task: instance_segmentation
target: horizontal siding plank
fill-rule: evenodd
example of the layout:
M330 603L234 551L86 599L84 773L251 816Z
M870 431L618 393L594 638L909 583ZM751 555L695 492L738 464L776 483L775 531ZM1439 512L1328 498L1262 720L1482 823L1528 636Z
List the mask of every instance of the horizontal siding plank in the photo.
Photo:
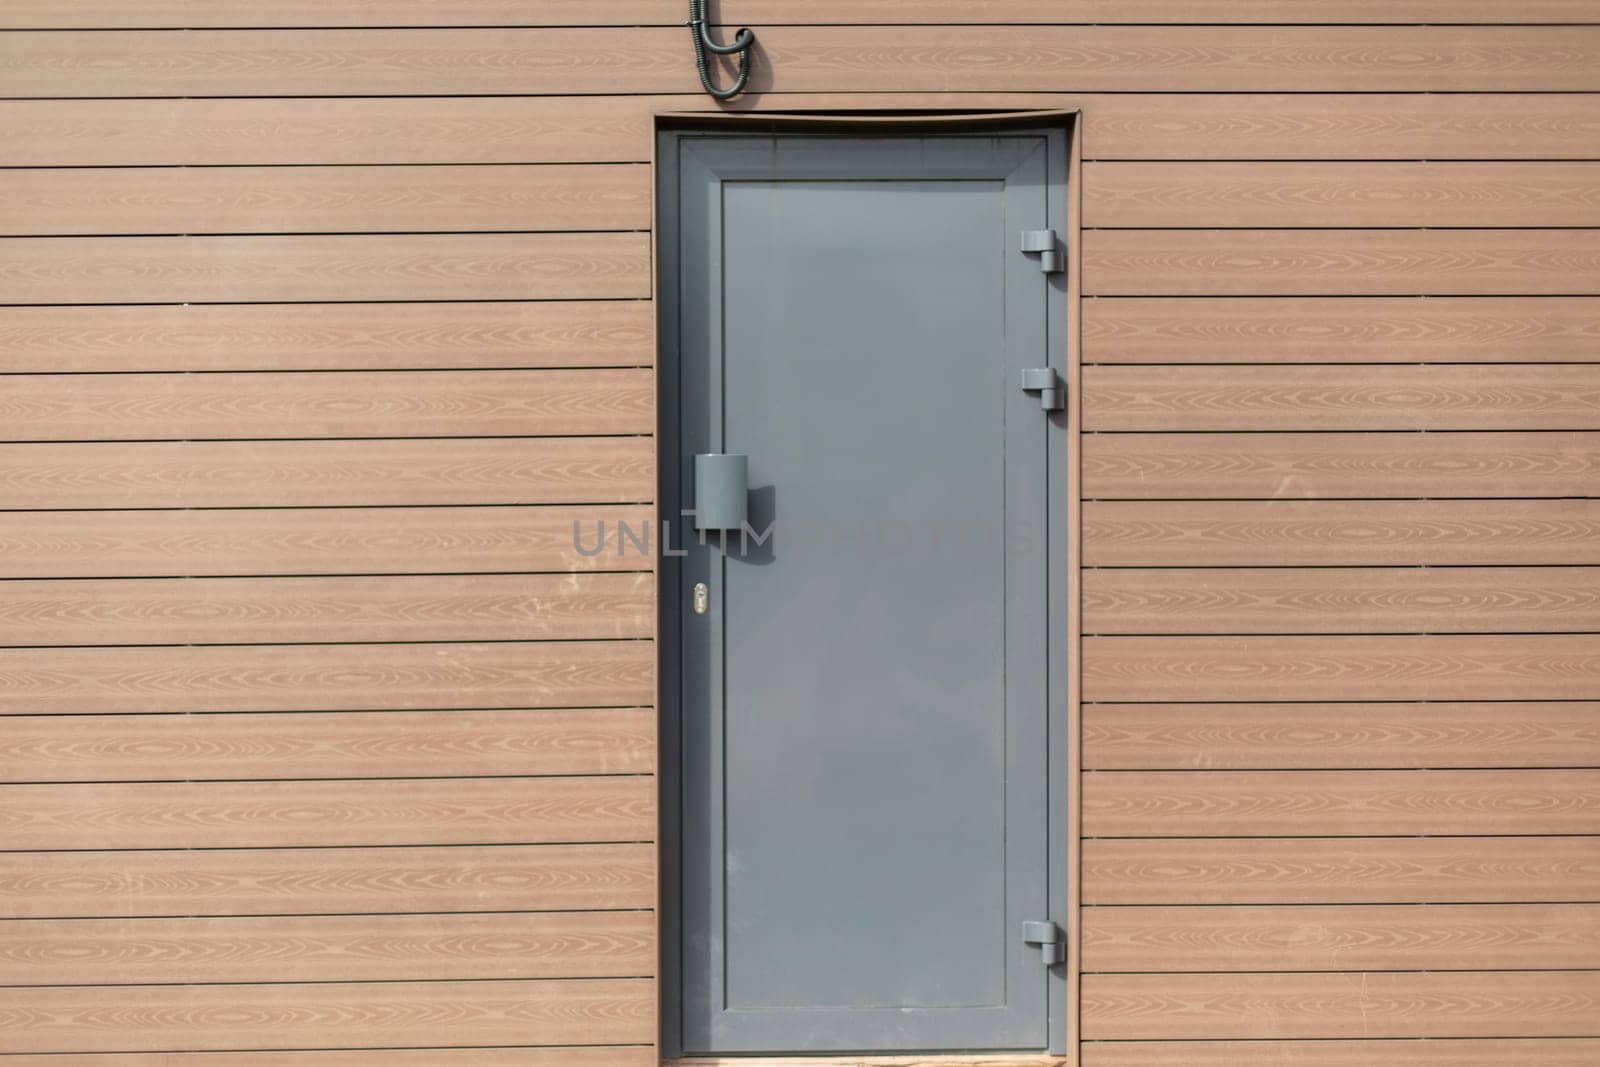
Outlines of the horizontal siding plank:
M647 704L652 698L653 655L649 641L564 641L467 644L232 646L159 649L12 649L0 651L0 713L26 715L146 712L371 710L429 708L628 706Z
M0 981L9 986L165 983L395 981L426 975L431 980L639 977L655 973L654 918L650 912L601 912L597 913L237 918L46 921L0 921Z
M1600 428L1600 365L1545 365L1469 364L1456 366L1163 367L1086 367L1082 374L1083 426L1089 431L1314 430L1571 430Z
M655 1037L653 981L640 979L570 981L217 986L156 986L100 987L91 998L73 986L8 990L7 1014L0 1018L0 1040L12 1052L154 1051L180 1047L193 1050L416 1047L451 1039L464 1044L649 1044Z
M180 1052L81 1054L73 1056L73 1067L660 1067L653 1046L609 1047L600 1046L543 1048L509 1046L500 1048L347 1050L220 1052ZM61 1056L43 1055L11 1055L6 1067L60 1067Z
M1083 225L1090 227L1379 227L1600 226L1600 162L1402 163L1310 163L1257 161L1245 163L1159 163L1095 162L1083 168Z
M15 375L7 378L0 439L13 441L314 438L494 436L643 435L655 430L655 375L646 369L543 369L442 372L253 372L218 374Z
M1082 759L1088 769L1217 769L1441 767L1557 767L1600 766L1600 701L1558 701L1554 702L1241 704L1090 704L1083 708Z
M1083 642L1083 698L1090 701L1501 700L1594 699L1600 674L1600 634L1542 635L1183 637L1092 637Z
M604 234L523 234L60 238L0 238L0 283L10 304L156 302L444 300L641 298L650 295L648 237L630 233Z
M48 31L16 35L0 56L0 72L18 97L342 96L573 93L690 93L695 87L695 69L681 64L683 31L664 28L500 28L487 35L480 29L342 29L146 31ZM787 33L827 40L828 31L799 29ZM772 90L771 75L763 75L753 91ZM895 88L864 83L825 88ZM797 87L804 87L804 74L797 70Z
M1204 434L1181 437L1155 434L1089 435L1083 441L1083 495L1089 499L1143 499L1487 497L1496 498L1591 496L1600 482L1600 433L1402 433L1302 434Z
M1502 94L1446 95L1269 93L1264 79L1240 95L1144 94L1098 98L1084 104L1085 122L1082 150L1085 160L1462 160L1595 159L1600 126L1600 100L1594 97ZM1506 88L1489 77L1481 89Z
M281 0L265 10L238 0L142 0L136 5L117 0L78 0L67 10L54 10L38 0L14 0L0 16L0 27L32 29L78 27L94 29L123 28L436 26L442 24L458 26L662 24L660 0L544 0L532 7L509 0L453 0L443 11L436 0L386 0L382 4L366 0Z
M93 649L0 649L0 714L73 714L147 712L385 710L445 708L640 706L653 701L654 651L648 641L565 641L540 643L245 646Z
M624 524L632 537L642 539L653 521L650 508L589 505L577 507L329 508L275 510L53 511L7 513L0 525L0 578L76 578L110 576L271 575L638 570L648 568L651 557L626 538L618 548L618 531ZM604 523L604 547L596 550Z
M1457 501L1339 501L1275 500L1212 502L1095 502L1084 505L1083 556L1087 566L1328 566L1600 564L1600 500Z
M1083 900L1088 905L1495 903L1594 901L1600 880L1600 837L1261 839L1148 839L1090 840L1083 842Z
M0 782L91 782L100 781L644 774L654 771L654 711L650 707L436 712L94 716L8 718L0 743Z
M1494 835L1600 834L1600 770L1515 770L1327 771L1137 771L1088 773L1083 781L1083 833L1089 837L1147 837L1226 836L1249 837L1462 834Z
M748 1057L742 1056L692 1055L662 1062L670 1067L744 1067L748 1064L758 1064L762 1067L1070 1067L1070 1062L1066 1057L1035 1053L980 1053L970 1053L886 1056L862 1056L849 1054L825 1056L799 1055Z
M631 638L650 637L654 627L654 577L648 573L631 574L335 578L13 581L0 583L0 646L210 644L309 642L466 641Z
M397 848L158 851L89 853L56 851L15 855L0 873L0 898L8 917L27 919L94 917L280 915L300 913L380 913L611 909L646 909L655 907L653 844L585 844L427 848Z
M648 501L654 494L653 441L641 438L431 440L25 444L0 447L0 505L7 509L363 506L378 505L601 503Z
M1083 914L1082 966L1085 972L1160 972L1600 969L1600 904L1416 906L1089 908Z
M703 95L510 98L337 98L0 101L0 140L7 144L9 165L47 167L156 165L574 163L649 162L653 112L704 109ZM939 92L874 94L825 92L812 94L758 94L732 101L731 110L817 111L871 108L996 109L1083 109L1085 157L1094 160L1393 160L1596 159L1600 127L1600 97L1590 94L1159 94L1108 95L1056 93Z
M1335 232L1227 230L1105 230L1084 232L1082 248L1083 291L1090 295L1251 296L1352 295L1592 295L1600 292L1600 242L1587 230L1348 230Z
M1086 571L1083 575L1083 632L1103 634L1292 634L1315 633L1484 633L1574 631L1600 632L1600 568L1540 568L1524 569L1376 569L1242 570L1238 569ZM0 598L0 633L4 633L4 601Z
M1081 1067L1170 1067L1173 1063L1191 1067L1371 1067L1374 1063L1392 1067L1503 1067L1508 1063L1538 1064L1542 1067L1589 1067L1600 1058L1600 1039L1590 1038L1432 1039L1171 1042L1167 1041L1087 1042L1081 1046Z
M602 230L648 229L650 225L650 182L648 166L556 165L550 166L460 167L247 168L162 170L145 168L100 170L34 169L0 171L0 235L206 234Z
M1587 0L1463 0L1442 9L1435 0L1196 0L1176 6L1163 0L1005 0L976 10L959 0L813 0L799 7L785 0L743 0L738 16L750 24L1011 23L1362 23L1579 23L1596 21ZM365 0L339 0L333 3L293 0L265 8L238 0L143 0L136 7L110 0L80 0L67 8L35 0L14 0L0 16L3 29L336 26L676 25L657 0L544 0L534 8L514 0L455 0L445 14L434 0L391 0L381 5Z
M8 850L219 847L262 848L392 845L520 844L646 841L654 837L655 780L647 776L255 782L210 782L5 785L5 815L0 821L0 848Z
M957 84L974 91L1353 91L1592 90L1600 86L1600 33L1591 27L1452 27L1090 26L993 26L978 41L968 30L943 26L767 26L760 37L768 62L756 66L750 85L754 92L927 91ZM0 67L23 97L72 97L347 95L589 93L687 93L696 88L693 70L683 66L681 28L498 29L491 42L474 29L124 31L116 34L56 30L16 35Z
M649 366L653 362L654 340L650 305L642 301L544 301L475 303L298 305L290 311L274 305L169 305L122 307L0 307L0 373L53 372L374 370Z
M1554 971L1540 972L1286 974L1229 975L1096 975L1083 978L1082 1031L1085 1040L1153 1039L1274 1038L1591 1036L1600 1007L1600 972Z
M647 162L651 156L651 108L692 107L702 102L689 98L608 97L339 99L335 98L44 101L0 100L0 136L8 145L11 165L49 167L90 166L351 164L494 164Z
M1101 298L1083 302L1083 352L1086 363L1405 363L1410 362L1485 363L1595 362L1600 349L1600 298L1527 297L1455 298Z

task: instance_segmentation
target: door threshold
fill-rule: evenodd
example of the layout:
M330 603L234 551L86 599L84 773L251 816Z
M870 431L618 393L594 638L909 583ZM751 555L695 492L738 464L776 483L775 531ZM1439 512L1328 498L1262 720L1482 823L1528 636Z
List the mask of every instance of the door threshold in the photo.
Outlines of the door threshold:
M855 1056L823 1055L813 1056L795 1055L777 1056L694 1057L662 1061L662 1067L1069 1067L1070 1061L1067 1057L1049 1054L953 1054L902 1056Z

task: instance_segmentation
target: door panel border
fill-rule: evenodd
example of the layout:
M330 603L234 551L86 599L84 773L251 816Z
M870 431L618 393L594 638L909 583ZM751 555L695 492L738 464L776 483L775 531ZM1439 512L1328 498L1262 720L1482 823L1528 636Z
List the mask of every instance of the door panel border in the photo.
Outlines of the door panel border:
M787 114L670 113L656 116L655 161L658 376L657 535L664 537L663 519L680 526L673 510L680 494L677 433L678 227L679 142L686 138L735 137L774 133L870 138L1037 134L1050 140L1053 160L1066 159L1065 197L1050 197L1047 220L1066 240L1067 269L1053 289L1046 328L1051 360L1069 386L1066 408L1047 437L1048 493L1047 585L1049 810L1047 814L1050 913L1068 934L1067 963L1051 969L1047 981L1048 1052L1032 1056L1062 1055L1076 1041L1079 921L1077 796L1080 788L1078 744L1079 548L1078 460L1079 408L1078 280L1080 187L1076 113L1053 111L983 115L953 114L862 116ZM681 836L682 760L678 699L681 683L680 600L675 560L663 552L658 560L659 624L658 656L660 805L658 835L661 1050L665 1056L682 1056ZM755 1065L763 1057L740 1057Z

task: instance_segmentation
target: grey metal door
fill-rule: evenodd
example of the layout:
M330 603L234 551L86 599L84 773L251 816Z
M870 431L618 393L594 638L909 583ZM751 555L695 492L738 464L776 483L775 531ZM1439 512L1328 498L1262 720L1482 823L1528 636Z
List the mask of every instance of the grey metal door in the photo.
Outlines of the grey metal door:
M694 483L697 454L748 456L747 526L678 535L666 570L668 703L675 703L676 837L672 843L678 1043L687 1053L1043 1049L1050 1043L1052 969L1030 924L1061 919L1052 836L1064 837L1051 780L1051 714L1062 693L1051 567L1065 485L1050 464L1064 430L1044 385L1063 361L1061 280L1038 232L1058 228L1066 159L1059 133L994 136L673 136L663 147L663 376L667 514L704 505L719 487Z

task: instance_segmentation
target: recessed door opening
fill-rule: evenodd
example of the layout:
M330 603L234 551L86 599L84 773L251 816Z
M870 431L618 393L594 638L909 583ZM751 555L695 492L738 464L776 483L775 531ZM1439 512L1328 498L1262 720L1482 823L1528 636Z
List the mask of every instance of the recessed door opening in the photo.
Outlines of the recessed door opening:
M1061 120L885 129L778 128L767 116L764 127L662 128L658 148L662 516L674 531L662 569L664 1051L691 1054L1060 1050L1065 1045L1066 753L1065 221L1068 136Z

